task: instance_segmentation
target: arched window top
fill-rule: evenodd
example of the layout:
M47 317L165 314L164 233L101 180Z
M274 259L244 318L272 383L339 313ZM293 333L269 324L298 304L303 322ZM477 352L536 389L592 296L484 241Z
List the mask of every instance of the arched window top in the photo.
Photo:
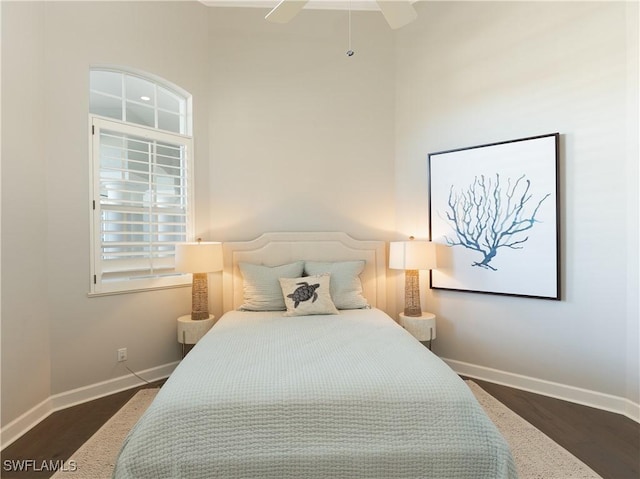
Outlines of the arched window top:
M143 75L126 71L108 68L92 68L90 72L90 113L93 114L126 122L185 135L191 135L191 124L189 110L190 98L189 94L151 75Z
M90 122L89 136L92 178L90 189L92 198L91 263L91 294L107 294L174 286L188 283L188 278L174 271L175 245L193 237L193 139L191 135L191 94L152 74L105 66L90 69Z

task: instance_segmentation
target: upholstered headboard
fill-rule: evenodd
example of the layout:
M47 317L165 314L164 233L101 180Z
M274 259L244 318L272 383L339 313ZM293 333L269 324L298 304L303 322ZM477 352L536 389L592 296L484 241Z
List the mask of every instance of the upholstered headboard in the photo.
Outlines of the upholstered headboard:
M365 267L360 276L363 286L363 293L372 307L384 310L386 306L386 250L384 241L369 240L365 241L357 240L342 232L277 232L264 234L254 240L248 241L223 243L224 263L223 288L223 307L225 312L239 307L243 301L243 290L242 275L237 263L244 262L274 266L299 260L320 261L338 261L365 260Z

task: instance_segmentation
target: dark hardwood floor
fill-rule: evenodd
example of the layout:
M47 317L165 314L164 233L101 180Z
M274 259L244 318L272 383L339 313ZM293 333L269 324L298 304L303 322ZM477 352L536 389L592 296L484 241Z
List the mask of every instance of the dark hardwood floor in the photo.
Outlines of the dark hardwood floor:
M0 452L1 461L0 478L5 479L39 479L51 477L56 471L46 470L49 464L55 466L66 460L109 419L141 389L151 387L160 387L165 380L124 391L86 403L55 412L13 443ZM26 469L22 471L14 470L19 468ZM23 461L34 461L29 464Z
M497 399L535 426L588 465L605 479L640 479L640 425L623 416L478 380L473 380ZM87 403L56 412L1 452L2 466L0 477L8 479L36 479L49 477L54 473L48 470L20 472L7 470L8 461L32 460L39 465L46 461L53 462L66 460L141 388L137 388L119 393ZM149 387L157 387L162 383L156 383Z
M640 424L622 415L607 412L601 410L474 379L482 388L581 460L605 479L640 479Z

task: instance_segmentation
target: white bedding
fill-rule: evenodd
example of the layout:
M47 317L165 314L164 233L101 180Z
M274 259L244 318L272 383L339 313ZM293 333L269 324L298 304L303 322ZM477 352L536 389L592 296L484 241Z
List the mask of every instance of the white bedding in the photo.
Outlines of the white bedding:
M516 478L516 470L506 442L489 420L463 381L435 356L379 309L343 311L333 316L282 317L281 313L251 313L235 311L225 314L185 358L160 391L156 399L128 436L117 462L114 478L232 478L424 478L477 479Z

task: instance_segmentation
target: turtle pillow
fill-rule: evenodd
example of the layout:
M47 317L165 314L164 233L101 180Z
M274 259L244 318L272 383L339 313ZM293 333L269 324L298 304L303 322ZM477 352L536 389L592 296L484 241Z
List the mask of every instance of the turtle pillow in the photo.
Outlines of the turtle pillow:
M323 314L339 314L331 298L330 291L330 274L324 274L294 278L279 278L287 311L283 315L290 316L314 315Z

